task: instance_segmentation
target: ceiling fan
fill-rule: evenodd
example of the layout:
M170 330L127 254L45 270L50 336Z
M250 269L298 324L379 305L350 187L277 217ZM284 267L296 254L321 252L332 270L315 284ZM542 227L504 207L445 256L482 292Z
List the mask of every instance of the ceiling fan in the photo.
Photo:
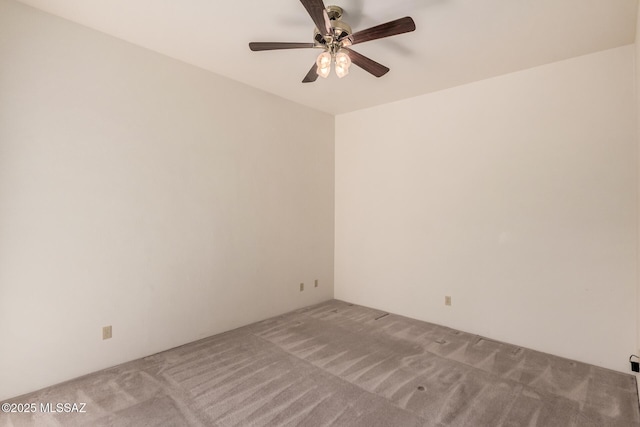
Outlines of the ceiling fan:
M332 63L334 63L336 73L340 79L348 73L351 62L377 77L381 77L388 72L389 68L353 50L349 46L369 41L414 31L416 27L412 17L405 17L353 33L349 25L340 20L344 10L337 6L329 6L325 8L323 0L300 0L316 26L313 43L273 42L249 42L249 48L253 51L306 48L317 48L323 50L312 67L302 81L304 83L314 82L319 75L326 78L330 72Z

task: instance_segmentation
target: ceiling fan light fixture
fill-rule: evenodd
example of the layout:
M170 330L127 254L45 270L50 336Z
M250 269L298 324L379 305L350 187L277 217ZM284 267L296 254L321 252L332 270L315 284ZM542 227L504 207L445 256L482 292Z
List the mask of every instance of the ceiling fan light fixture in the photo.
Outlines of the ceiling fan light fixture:
M293 42L249 42L249 48L253 51L262 51L286 49L319 48L323 50L305 76L301 83L308 83L315 82L319 76L327 78L331 71L332 63L335 63L336 74L340 79L349 74L349 70L352 62L357 66L376 77L381 77L389 72L389 68L351 49L351 46L361 43L411 32L416 29L415 23L412 18L407 16L362 30L354 32L348 24L340 20L343 14L343 8L333 5L325 7L323 0L300 0L315 25L313 43Z
M316 71L318 75L326 79L330 73L331 67L332 58L330 53L325 51L319 55L316 61L317 69Z
M349 73L349 69L351 65L351 60L347 53L342 52L338 52L335 56L335 68L336 74L339 78L343 78L345 76Z

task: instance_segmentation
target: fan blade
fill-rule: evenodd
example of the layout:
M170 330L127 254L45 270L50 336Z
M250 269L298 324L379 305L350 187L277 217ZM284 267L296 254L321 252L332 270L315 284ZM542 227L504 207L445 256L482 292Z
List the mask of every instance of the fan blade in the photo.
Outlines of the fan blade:
M249 48L253 51L277 50L284 49L311 48L315 47L315 43L302 43L280 42L249 42Z
M317 66L314 62L314 64L309 71L302 81L304 83L314 82L316 81L318 77L317 70Z
M318 29L323 35L331 34L331 27L330 20L326 11L326 9L322 0L300 0Z
M350 58L353 63L361 68L377 77L380 77L386 74L390 69L357 52L345 47L340 49L347 51Z
M352 34L353 41L352 45L369 41L414 31L416 29L414 21L411 17L405 17L399 19L375 26Z

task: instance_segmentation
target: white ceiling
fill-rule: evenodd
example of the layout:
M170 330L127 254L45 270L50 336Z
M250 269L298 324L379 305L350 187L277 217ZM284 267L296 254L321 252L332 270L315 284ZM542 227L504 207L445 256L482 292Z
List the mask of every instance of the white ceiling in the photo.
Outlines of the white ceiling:
M243 0L227 1L193 0L20 0L25 3L59 16L291 100L329 113L338 114L377 105L568 58L634 43L637 0L334 0L325 0L325 5L335 4L345 9L344 19L355 31L405 16L413 17L417 28L415 32L356 45L354 49L392 69L379 80L353 65L348 77L339 80L334 74L310 84L300 83L319 53L313 49L259 52L251 52L247 46L249 41L279 41L312 42L314 25L299 0Z

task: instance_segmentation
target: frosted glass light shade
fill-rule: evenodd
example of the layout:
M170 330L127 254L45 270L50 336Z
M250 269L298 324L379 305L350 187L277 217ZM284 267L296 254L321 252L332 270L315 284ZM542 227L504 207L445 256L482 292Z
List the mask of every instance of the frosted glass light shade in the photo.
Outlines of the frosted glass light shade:
M324 78L328 77L331 69L331 64L332 58L330 52L322 52L318 57L316 62L317 66L317 70L316 71L318 75Z
M347 54L343 52L338 52L335 57L335 67L336 75L340 78L344 77L349 73L349 69L351 64L351 60Z

